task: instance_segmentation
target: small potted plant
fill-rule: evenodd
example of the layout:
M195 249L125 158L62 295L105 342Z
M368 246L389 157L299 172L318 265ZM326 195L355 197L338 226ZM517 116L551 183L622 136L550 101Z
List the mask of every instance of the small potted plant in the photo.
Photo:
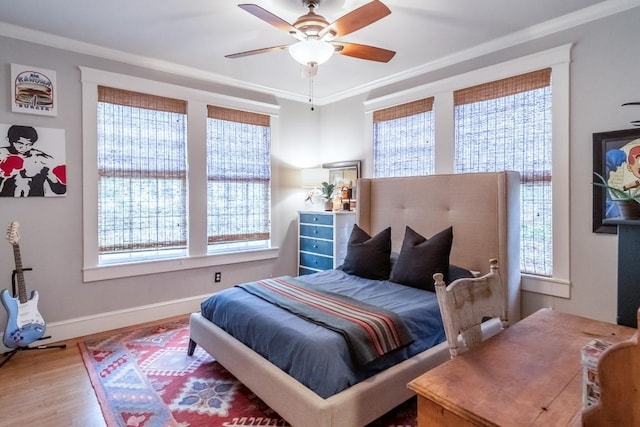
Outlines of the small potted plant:
M332 211L333 209L333 198L332 200L333 193L335 189L335 185L334 184L330 184L327 182L322 182L322 195L325 200L325 204L324 207L325 211Z
M640 187L628 189L620 189L609 185L605 178L596 172L594 172L600 182L595 182L592 184L602 188L608 191L610 196L610 199L618 205L622 219L640 220Z

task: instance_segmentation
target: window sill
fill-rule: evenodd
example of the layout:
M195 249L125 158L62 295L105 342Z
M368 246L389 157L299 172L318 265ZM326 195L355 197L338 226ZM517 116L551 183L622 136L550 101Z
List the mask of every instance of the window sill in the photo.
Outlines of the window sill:
M536 293L569 299L571 296L571 284L569 281L552 278L522 274L521 279L521 290Z
M279 247L266 249L192 257L176 258L168 260L160 260L136 262L114 265L84 267L83 272L83 282L89 282L167 272L214 266L270 259L274 259L278 257Z

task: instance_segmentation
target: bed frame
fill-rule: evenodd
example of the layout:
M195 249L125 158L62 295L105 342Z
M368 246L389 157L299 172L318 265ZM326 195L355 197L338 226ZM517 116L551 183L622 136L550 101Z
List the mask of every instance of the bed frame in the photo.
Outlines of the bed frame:
M519 224L519 175L515 172L500 172L399 178L363 179L358 180L357 224L371 235L389 226L392 227L393 250L399 252L407 224L427 238L452 224L454 236L451 257L451 263L485 274L489 271L489 259L498 258L500 265L500 273L507 298L509 322L513 323L520 319ZM223 366L293 426L318 427L345 427L364 426L410 398L414 394L405 386L414 378L449 359L449 350L446 341L341 392L325 400L255 352L197 313L192 313L190 321L191 339L207 351Z

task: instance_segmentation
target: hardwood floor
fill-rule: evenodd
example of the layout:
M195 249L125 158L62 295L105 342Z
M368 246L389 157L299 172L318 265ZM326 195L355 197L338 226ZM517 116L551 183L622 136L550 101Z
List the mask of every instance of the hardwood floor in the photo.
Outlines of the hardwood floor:
M0 369L0 427L30 426L55 427L62 426L103 427L105 424L100 407L83 362L77 343L86 339L104 335L109 335L133 328L158 324L168 321L189 317L186 315L117 330L110 331L89 337L83 337L59 343L68 345L65 349L55 349L20 351Z

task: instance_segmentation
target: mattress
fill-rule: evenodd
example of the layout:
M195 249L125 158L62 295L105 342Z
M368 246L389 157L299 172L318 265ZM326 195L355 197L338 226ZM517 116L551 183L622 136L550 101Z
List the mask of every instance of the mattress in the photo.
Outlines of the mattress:
M340 270L328 270L323 272L297 277L302 281L315 285L322 290L339 293L394 312L403 320L414 340L410 345L383 356L365 365L359 365L352 358L344 338L341 334L312 323L252 295L237 287L224 290L210 297L201 304L201 311L203 316L267 359L323 398L327 398L445 340L445 334L435 293L413 288L387 281L370 280L347 274Z

